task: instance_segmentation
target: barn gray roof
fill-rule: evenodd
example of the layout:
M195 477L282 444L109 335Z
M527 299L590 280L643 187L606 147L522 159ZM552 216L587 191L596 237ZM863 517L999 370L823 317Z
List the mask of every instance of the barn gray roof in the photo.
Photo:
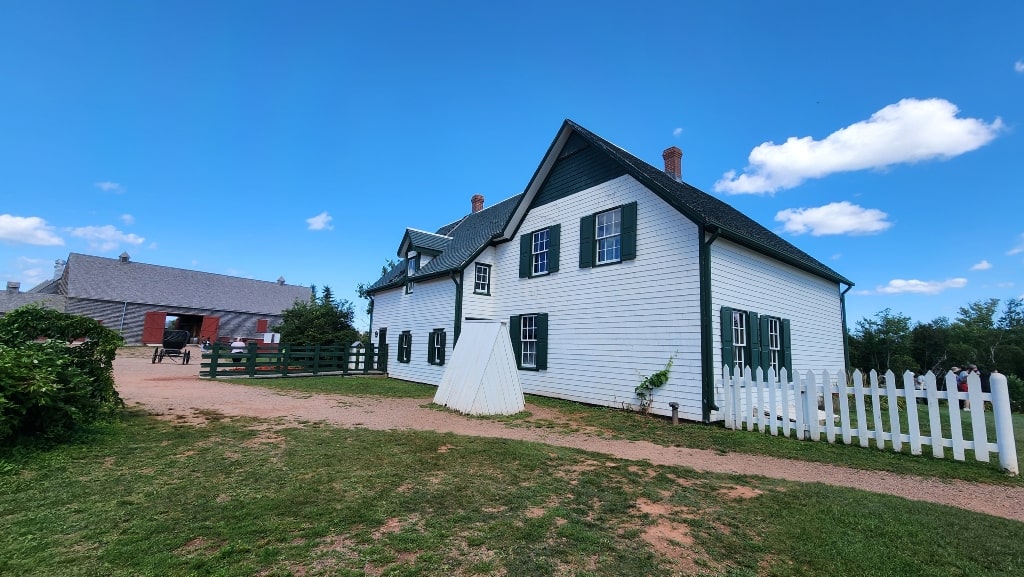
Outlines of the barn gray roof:
M164 306L277 315L289 308L298 300L307 301L311 294L311 288L156 265L71 253L64 273L67 280L66 297L72 298L135 303Z

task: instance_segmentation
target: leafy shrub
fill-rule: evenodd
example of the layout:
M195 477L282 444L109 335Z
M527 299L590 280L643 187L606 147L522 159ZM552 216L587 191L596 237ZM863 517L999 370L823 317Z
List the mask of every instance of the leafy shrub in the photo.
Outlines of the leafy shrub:
M30 305L12 311L0 318L0 440L29 436L59 437L73 430L76 426L90 422L109 410L123 405L114 385L112 362L123 338L94 320Z

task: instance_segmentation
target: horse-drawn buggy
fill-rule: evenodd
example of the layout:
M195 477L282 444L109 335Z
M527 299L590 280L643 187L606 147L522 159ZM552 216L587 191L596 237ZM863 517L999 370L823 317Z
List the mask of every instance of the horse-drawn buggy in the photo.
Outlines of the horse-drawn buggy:
M181 358L181 364L189 364L191 353L186 347L190 339L190 333L185 330L165 330L162 342L162 347L155 347L151 363L161 363L165 357L170 358L173 362L178 363Z

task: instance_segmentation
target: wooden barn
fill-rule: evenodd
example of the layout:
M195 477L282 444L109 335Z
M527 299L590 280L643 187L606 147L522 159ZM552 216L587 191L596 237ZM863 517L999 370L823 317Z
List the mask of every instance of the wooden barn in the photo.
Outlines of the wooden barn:
M0 296L0 313L31 302L73 314L90 317L121 333L129 344L161 344L164 328L188 330L195 342L207 337L214 341L233 337L256 338L280 321L282 312L292 306L296 300L309 301L312 288L285 284L284 279L271 282L135 262L125 253L116 259L71 253L60 275L23 293L9 283L7 292Z

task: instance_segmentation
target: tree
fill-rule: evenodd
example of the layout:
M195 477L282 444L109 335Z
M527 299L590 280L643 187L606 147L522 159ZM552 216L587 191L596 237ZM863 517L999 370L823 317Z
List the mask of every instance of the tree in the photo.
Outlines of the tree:
M890 370L898 374L911 368L913 363L910 344L910 317L892 311L888 307L875 315L874 319L863 319L857 322L851 341L851 358L854 367L876 368L882 370Z
M333 344L348 345L359 339L359 333L353 327L354 310L351 303L346 300L336 301L329 286L325 286L321 295L317 297L317 289L313 285L309 302L296 301L293 306L282 313L282 323L271 328L275 332L279 332L283 343L300 346Z
M928 323L917 323L911 331L910 340L911 355L916 366L920 372L931 371L936 374L943 369L949 356L950 334L950 323L947 317L939 317Z
M373 301L367 291L376 281L368 283L358 283L356 288L359 297L367 300L366 311L366 315L372 315L373 311ZM382 277L396 267L399 263L392 259L386 259L384 265L382 265L380 276Z
M965 347L960 354L965 356L961 358L952 358L953 362L960 364L974 363L979 364L985 364L989 367L996 366L997 352L1003 335L995 326L995 314L1000 301L995 298L971 302L965 307L960 307L957 318L952 325L951 330L954 341Z

